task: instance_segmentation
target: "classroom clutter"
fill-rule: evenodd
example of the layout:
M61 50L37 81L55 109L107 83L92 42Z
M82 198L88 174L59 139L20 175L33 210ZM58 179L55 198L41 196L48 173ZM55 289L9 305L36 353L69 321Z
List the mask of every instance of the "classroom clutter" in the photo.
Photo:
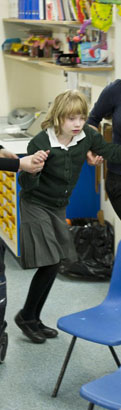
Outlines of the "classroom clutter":
M3 44L2 43L2 48L4 52L9 52L10 54L14 54L22 56L41 57L49 58L52 57L52 53L56 51L60 50L61 45L61 41L57 38L52 38L52 36L44 35L40 34L30 34L29 37L24 40L19 39L21 38L9 39L5 40Z
M107 38L107 33L113 22L113 7L117 7L117 12L121 17L121 0L42 0L30 1L18 0L18 11L16 16L18 19L47 21L52 22L78 22L80 27L69 27L67 36L65 35L68 46L68 51L64 52L64 46L58 35L57 38L53 38L53 35L49 33L49 27L48 29L48 33L39 34L39 26L37 26L37 31L30 32L28 37L24 39L17 38L13 39L13 38L6 39L2 46L4 52L21 56L27 56L31 58L50 58L49 62L64 66L71 66L75 65L79 67L83 64L88 66L97 65L103 65L112 64L113 58L113 53L109 50ZM12 17L12 9L10 12L10 17Z
M71 263L67 260L61 262L59 269L59 273L69 278L76 278L80 280L102 280L110 280L114 259L114 233L113 226L107 221L102 218L80 218L66 219L69 226L69 229L73 237L77 253L78 258L77 262Z
M68 46L68 52L64 53L63 49L64 47L62 41L57 37L53 38L53 35L30 33L28 37L24 39L16 38L8 38L3 42L2 47L3 52L8 53L12 55L25 56L32 58L48 58L50 62L65 66L67 65L74 66L72 65L89 64L87 65L96 64L108 64L108 55L109 53L107 39L107 34L97 29L93 29L92 27L88 27L84 32L81 30L77 31L75 28L75 34L73 29L69 33L66 37L66 41Z
M92 18L92 14L95 9L94 25L98 17L102 25L105 25L106 20L110 20L110 15L112 15L112 9L114 4L118 9L121 4L121 0L40 0L42 1L36 0L31 1L21 0L16 0L16 8L15 5L15 0L11 0L9 3L9 13L10 17L15 17L21 19L37 20L64 21L78 21L82 24L88 19ZM14 1L14 6L12 5Z

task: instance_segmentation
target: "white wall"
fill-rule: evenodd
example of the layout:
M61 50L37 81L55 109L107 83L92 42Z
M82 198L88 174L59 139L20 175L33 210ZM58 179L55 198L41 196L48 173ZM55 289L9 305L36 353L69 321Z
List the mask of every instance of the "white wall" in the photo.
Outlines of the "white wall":
M38 108L44 108L44 109L48 107L48 101L53 101L56 95L62 91L67 88L66 78L64 76L62 71L55 71L47 69L44 69L38 66L32 65L25 63L9 59L3 55L2 51L0 51L0 70L1 86L2 94L4 101L0 108L0 115L7 115L9 111L18 106L35 106ZM3 24L1 17L0 24L0 30L1 34L2 42L7 38L11 37L15 38L16 36L21 38L24 34L27 38L29 35L28 28L23 30L23 26L4 22ZM2 17L8 17L8 6L6 1L6 6L2 10ZM1 0L0 1L0 16L1 14ZM57 38L57 32L56 35Z
M6 111L8 107L8 101L7 86L6 77L4 67L4 65L3 56L2 51L0 46L0 81L1 99L0 97L1 102L0 107L0 115L6 115ZM0 0L0 33L1 45L3 42L5 37L4 36L4 29L2 21L3 16L4 17L8 17L8 0Z
M53 73L46 69L45 71L41 68L33 66L29 66L28 64L10 60L9 62L7 58L5 58L5 69L7 81L8 96L9 104L9 110L10 110L18 106L35 106L38 108L42 108L46 109L48 106L48 101L52 102L56 95L64 89L66 85L65 83L65 79L62 72L60 73L54 71Z

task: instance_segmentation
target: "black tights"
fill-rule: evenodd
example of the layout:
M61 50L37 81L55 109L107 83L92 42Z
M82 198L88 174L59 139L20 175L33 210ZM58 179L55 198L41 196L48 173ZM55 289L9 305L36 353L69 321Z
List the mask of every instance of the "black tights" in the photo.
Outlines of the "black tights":
M39 319L42 308L46 300L48 295L56 276L58 270L59 264L59 263L54 265L48 266L40 267L35 274L31 282L29 290L25 304L22 310L22 315L25 321L26 320L31 320L35 319L37 320Z

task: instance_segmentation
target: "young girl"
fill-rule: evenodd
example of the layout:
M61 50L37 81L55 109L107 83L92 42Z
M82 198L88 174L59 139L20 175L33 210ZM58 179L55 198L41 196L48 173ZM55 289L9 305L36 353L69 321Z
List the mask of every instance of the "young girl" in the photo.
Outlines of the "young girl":
M23 268L38 268L32 280L25 304L15 318L16 323L28 338L37 343L43 343L48 338L57 337L57 331L43 324L40 318L42 309L57 273L60 260L66 258L73 260L77 259L76 253L68 227L65 220L65 208L69 202L69 198L77 181L88 151L91 150L99 155L114 162L121 163L121 146L106 143L101 135L85 123L87 118L88 112L87 103L83 95L76 90L68 90L57 96L42 125L42 131L35 137L30 142L28 146L28 154L32 154L39 150L46 155L46 161L44 160L42 171L33 176L24 172L20 173L19 181L21 186L20 204L21 214L21 256Z

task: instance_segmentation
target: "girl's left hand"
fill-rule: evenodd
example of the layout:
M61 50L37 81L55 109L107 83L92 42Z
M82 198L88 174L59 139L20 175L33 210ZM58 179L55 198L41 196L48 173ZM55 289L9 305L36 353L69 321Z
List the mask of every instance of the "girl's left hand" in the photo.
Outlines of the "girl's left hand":
M104 160L102 156L97 155L93 153L91 152L93 151L88 151L87 154L87 163L90 165L100 165L102 164Z

